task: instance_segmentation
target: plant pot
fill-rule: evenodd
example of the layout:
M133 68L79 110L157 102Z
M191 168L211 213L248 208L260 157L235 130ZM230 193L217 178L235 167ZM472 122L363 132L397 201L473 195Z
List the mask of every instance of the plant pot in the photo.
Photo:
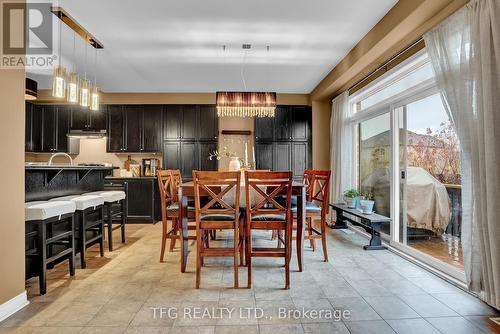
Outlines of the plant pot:
M374 201L370 200L360 200L360 206L363 214L371 214L373 213Z
M344 200L346 203L349 209L350 208L355 208L354 199L355 198L344 196Z
M354 208L357 208L355 209L361 210L361 206L360 201L365 199L364 196L358 196L354 198Z
M240 161L238 157L232 157L229 163L228 170L231 171L240 171L241 167L241 165Z

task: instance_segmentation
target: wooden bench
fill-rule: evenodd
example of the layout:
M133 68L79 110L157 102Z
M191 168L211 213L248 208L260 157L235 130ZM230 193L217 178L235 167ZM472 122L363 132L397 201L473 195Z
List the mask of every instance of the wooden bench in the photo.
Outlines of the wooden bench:
M380 235L380 228L382 224L390 223L392 219L375 213L369 215L363 214L360 210L348 208L348 206L344 204L330 204L330 207L335 211L337 216L335 225L331 228L338 229L348 229L347 222L364 228L366 231L371 233L371 237L369 245L362 246L366 250L377 250L386 249L386 247L382 245ZM347 217L344 214L350 215L359 219Z

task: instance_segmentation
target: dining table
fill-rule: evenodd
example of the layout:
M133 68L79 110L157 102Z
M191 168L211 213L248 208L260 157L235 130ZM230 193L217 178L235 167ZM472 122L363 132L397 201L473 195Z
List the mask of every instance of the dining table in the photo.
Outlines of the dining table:
M193 240L193 236L189 237L188 216L188 200L194 198L194 183L191 181L180 183L178 190L179 190L179 220L181 223L181 272L185 272L187 264L189 240ZM301 273L305 268L303 261L304 233L306 221L306 214L305 210L306 206L306 192L307 186L304 182L292 181L292 196L297 197L297 215L296 238L296 248L298 269ZM272 192L273 187L268 186L267 191ZM285 195L286 190L283 190L283 193L279 193L276 195ZM245 197L241 196L244 200Z

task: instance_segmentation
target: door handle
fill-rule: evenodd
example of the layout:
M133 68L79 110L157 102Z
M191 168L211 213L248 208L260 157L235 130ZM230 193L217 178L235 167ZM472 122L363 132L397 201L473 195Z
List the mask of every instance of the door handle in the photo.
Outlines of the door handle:
M404 171L401 171L401 179L406 179L406 171L402 170Z

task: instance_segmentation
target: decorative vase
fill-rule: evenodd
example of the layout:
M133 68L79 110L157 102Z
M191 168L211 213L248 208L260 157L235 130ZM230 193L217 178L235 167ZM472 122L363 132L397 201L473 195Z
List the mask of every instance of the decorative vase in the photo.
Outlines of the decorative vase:
M240 161L238 157L232 157L229 163L228 170L231 171L240 171L241 167L241 165Z
M360 204L361 208L363 214L367 214L368 215L373 213L374 201L370 200L360 200Z
M365 199L364 196L358 196L354 198L354 208L360 210L361 210L361 205L360 201Z

